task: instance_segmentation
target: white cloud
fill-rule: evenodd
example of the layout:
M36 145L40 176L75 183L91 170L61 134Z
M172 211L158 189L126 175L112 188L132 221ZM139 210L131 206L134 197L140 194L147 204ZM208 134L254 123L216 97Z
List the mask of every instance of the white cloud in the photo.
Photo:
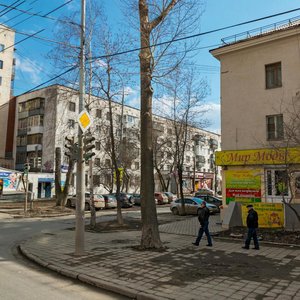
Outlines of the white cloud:
M21 79L20 77L27 80L32 84L36 84L40 83L41 79L41 76L42 68L36 64L38 63L34 61L26 58L24 59L18 56L17 55L16 64L16 68L17 74L19 78L17 79Z
M218 133L220 133L221 129L220 114L220 108L221 108L219 103L211 102L209 102L205 104L203 108L208 111L202 116L205 118L210 122L210 126L204 129Z
M135 108L140 109L140 92L139 88L135 87L133 88L128 86L126 87L125 88L125 92L126 96L125 101L126 105L128 105Z

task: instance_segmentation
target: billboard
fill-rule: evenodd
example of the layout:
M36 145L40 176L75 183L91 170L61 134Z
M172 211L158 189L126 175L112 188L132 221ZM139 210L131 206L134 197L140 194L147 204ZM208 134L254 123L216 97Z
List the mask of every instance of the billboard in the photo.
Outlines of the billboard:
M251 170L225 170L226 194L226 205L231 201L242 202L250 203L248 202L261 202L261 169L253 169Z
M253 203L254 210L258 213L258 219L259 227L262 228L280 228L284 226L284 213L283 204L277 203ZM246 221L248 213L247 204L243 204L242 207L242 217L243 225L246 226Z
M11 171L0 171L0 179L4 180L3 181L3 191L17 191L19 188L19 186L21 178L21 173Z

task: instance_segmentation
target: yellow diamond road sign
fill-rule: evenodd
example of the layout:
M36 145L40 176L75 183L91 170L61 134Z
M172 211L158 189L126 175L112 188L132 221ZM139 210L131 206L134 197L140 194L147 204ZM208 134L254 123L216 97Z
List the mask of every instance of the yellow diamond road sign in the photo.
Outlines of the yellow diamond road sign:
M92 122L92 120L88 112L84 110L85 111L82 111L79 115L78 119L81 130L84 132L91 126Z

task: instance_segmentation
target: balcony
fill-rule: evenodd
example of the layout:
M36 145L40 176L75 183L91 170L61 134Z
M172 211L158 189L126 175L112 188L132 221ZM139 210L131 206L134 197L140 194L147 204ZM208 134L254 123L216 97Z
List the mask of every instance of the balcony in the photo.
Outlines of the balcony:
M212 139L212 137L209 141L210 148L214 150L216 150L218 147L218 141L216 139Z
M32 145L27 145L27 152L39 151L42 150L42 145L40 144L30 144Z
M196 155L196 163L205 164L206 160L204 156L202 155Z
M204 144L206 140L204 135L196 134L195 134L192 139L193 140L195 141L197 145Z
M43 107L41 108L33 109L28 111L28 115L30 116L39 115L44 115L44 109Z
M34 134L43 133L44 131L44 127L42 126L32 126L27 128L27 133L30 134Z
M27 111L21 111L23 112L19 112L18 115L18 119L20 119L27 118L29 114L29 112Z

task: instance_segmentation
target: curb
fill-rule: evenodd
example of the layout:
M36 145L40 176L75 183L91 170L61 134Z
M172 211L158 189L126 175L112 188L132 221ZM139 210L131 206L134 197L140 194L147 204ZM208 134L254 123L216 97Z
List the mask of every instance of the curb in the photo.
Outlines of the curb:
M48 263L36 256L31 254L24 246L25 241L18 246L19 250L23 256L41 266L56 272L64 276L69 278L76 279L84 283L112 292L134 299L141 300L169 300L169 298L158 296L160 297L156 297L143 291L133 290L124 286L118 286L102 279L97 278L84 274L77 273L68 269L56 266L56 265Z

